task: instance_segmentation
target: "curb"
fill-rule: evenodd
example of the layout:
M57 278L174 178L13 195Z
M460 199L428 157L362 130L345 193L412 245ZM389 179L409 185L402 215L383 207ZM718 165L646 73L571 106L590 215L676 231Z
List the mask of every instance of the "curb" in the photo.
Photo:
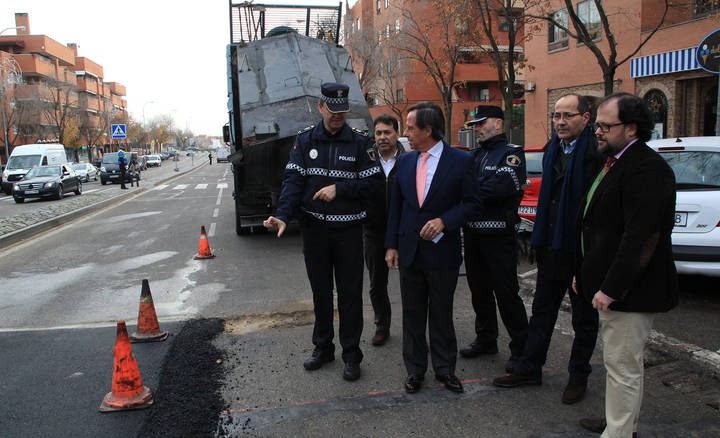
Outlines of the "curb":
M104 208L118 200L137 196L147 191L149 187L143 187L135 191L127 193L122 193L112 197L67 213L61 215L0 236L0 250L8 247L46 231L53 229L73 220ZM153 186L167 182L196 170L208 164L203 163L191 169L176 174L154 183Z

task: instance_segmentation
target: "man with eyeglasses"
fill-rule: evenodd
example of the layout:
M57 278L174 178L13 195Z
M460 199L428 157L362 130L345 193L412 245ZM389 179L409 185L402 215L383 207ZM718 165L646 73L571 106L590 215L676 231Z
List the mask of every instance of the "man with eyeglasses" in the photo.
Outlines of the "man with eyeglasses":
M590 106L587 98L576 94L568 94L559 99L551 116L556 131L545 146L543 161L543 172L536 217L531 242L538 265L536 285L528 331L523 357L515 363L510 374L494 379L494 385L502 387L515 387L523 385L540 385L542 381L542 368L546 361L548 350L562 300L570 288L574 272L577 218L582 198L603 165L604 159L597 149L597 142L589 125L590 117ZM569 379L562 396L562 403L573 404L583 400L587 387L587 379L591 371L590 360L596 343L598 328L598 315L589 302L571 292L572 323L575 334L568 367Z
M581 213L577 230L578 253L576 275L573 285L576 294L583 296L599 311L601 326L600 333L603 344L603 359L606 370L605 420L582 419L580 425L607 438L635 436L643 391L644 346L657 313L669 311L678 304L678 281L672 255L671 233L674 226L675 196L675 181L673 172L665 160L644 143L651 138L652 126L651 115L644 100L629 93L616 93L605 98L598 107L595 128L599 149L607 158L605 166L597 176L581 203Z
M466 124L473 127L479 145L471 152L474 159L478 190L483 203L481 213L463 226L467 280L471 291L473 308L475 312L475 340L460 350L460 355L466 358L497 354L498 323L497 318L498 310L510 337L510 358L506 365L506 370L511 373L514 362L521 357L527 336L528 321L524 304L518 293L516 231L515 227L520 221L517 211L523 195L523 186L526 179L526 164L523 147L508 144L503 128L504 113L501 108L491 105L480 105L475 108L475 118Z

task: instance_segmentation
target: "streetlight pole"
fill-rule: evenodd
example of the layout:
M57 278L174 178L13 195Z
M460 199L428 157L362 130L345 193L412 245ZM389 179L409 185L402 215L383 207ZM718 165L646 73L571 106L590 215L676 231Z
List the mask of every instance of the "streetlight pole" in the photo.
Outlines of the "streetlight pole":
M5 116L5 99L4 97L0 103L0 110L2 117L2 126L6 160L9 160L8 131L6 127ZM0 94L7 96L5 92L6 88L2 82L6 82L4 81L2 72L0 72ZM17 26L15 27L9 27L4 29L0 31L0 35L8 30L24 30L27 28L24 26ZM1 63L0 67L2 67Z

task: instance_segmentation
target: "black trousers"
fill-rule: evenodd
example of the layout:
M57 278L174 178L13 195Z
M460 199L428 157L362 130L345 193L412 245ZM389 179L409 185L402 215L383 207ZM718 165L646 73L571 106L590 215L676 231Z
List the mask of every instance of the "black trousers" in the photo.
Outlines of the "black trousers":
M363 356L359 346L363 326L362 285L364 271L363 262L362 228L359 224L341 228L328 227L320 223L308 222L301 225L305 264L313 295L315 321L312 340L317 349L334 353L334 339L333 273L337 292L339 320L339 340L342 347L342 357L345 362L361 363Z
M121 165L119 170L120 172L120 176L121 188L125 188L126 173L126 169L122 166Z
M589 363L596 343L598 331L598 312L582 297L570 290L572 278L558 279L546 277L542 268L538 268L536 289L532 306L532 315L529 322L529 331L522 361L515 366L515 371L527 374L540 374L542 367L545 363L560 306L566 293L569 293L572 307L572 325L575 333L568 368L570 380L580 381L586 380L592 369Z
M457 344L453 320L453 304L459 269L441 270L428 270L423 267L418 254L411 266L406 268L400 267L400 279L402 303L403 333L403 358L408 374L424 375L428 366L428 346L426 338L426 324L429 328L430 352L433 368L436 374L455 374Z
M528 319L523 301L519 294L519 286L517 276L517 250L514 235L485 235L468 232L464 234L465 250L465 261L468 285L471 291L473 307L476 315L475 322L476 338L482 343L489 346L497 345L498 329L496 303L502 320L510 337L509 349L514 356L522 356L528 333Z
M391 304L388 295L388 278L389 270L385 261L385 256L386 250L384 245L385 235L372 235L364 234L364 246L365 262L369 275L370 285L369 294L374 312L376 329L383 331L389 331L391 320Z

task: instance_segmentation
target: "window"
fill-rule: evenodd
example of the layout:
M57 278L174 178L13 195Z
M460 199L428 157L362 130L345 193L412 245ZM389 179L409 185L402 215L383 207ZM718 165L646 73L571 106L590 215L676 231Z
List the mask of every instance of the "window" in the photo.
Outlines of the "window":
M381 0L377 0L377 14L380 14L381 10Z
M548 51L553 51L559 49L568 47L568 36L566 32L563 28L567 28L568 24L568 13L566 9L561 10L556 12L551 15L551 19L556 23L560 25L561 27L555 25L553 22L549 23L548 36L549 39L548 44Z
M397 19L395 21L395 33L399 33L400 31L400 21L401 20Z
M503 17L499 24L499 30L504 32L508 32L510 28L508 21ZM512 16L511 18L513 26L513 28L517 30L519 25L518 22L518 17L516 16Z
M578 16L583 24L585 25L588 31L593 36L593 40L599 36L599 31L601 27L601 23L599 13L593 0L585 0L577 4L577 10Z
M359 32L360 29L360 20L358 17L356 20L356 27Z
M396 92L396 102L405 102L404 91L403 89L397 89Z
M389 38L390 36L390 24L386 24L386 38Z
M720 7L720 5L717 0L694 0L694 12L693 10L695 16L704 15L717 12Z
M467 89L469 96L470 100L476 102L490 102L489 90L486 84L478 83L471 83L467 85Z
M379 29L377 33L378 39L378 44L381 44L382 42L382 31L380 30Z
M388 8L389 6L389 0L385 0L385 8Z

